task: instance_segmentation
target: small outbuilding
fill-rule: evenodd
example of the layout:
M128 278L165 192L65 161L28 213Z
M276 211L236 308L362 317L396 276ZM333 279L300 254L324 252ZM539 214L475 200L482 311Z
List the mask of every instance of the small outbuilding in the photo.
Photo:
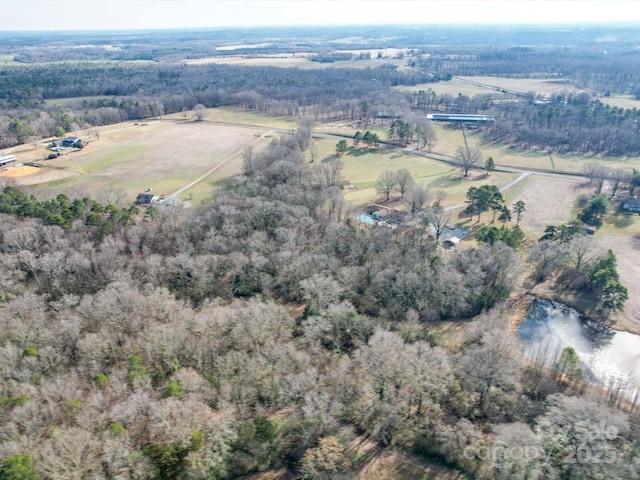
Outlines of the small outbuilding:
M586 224L584 224L585 233L588 235L592 236L596 233L597 229L597 226Z

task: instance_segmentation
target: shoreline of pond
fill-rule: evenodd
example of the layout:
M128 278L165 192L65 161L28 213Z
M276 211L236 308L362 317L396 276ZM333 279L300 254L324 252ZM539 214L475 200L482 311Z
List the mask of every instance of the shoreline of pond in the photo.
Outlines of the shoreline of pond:
M577 312L580 316L581 320L597 325L602 328L616 332L623 332L640 336L639 332L621 328L617 328L613 325L608 324L601 321L592 316L587 314L571 303L570 299L561 299L544 295L540 295L531 293L522 293L511 300L511 307L514 311L509 317L509 332L515 333L521 324L526 318L534 301L549 301L555 307L556 304L565 306Z

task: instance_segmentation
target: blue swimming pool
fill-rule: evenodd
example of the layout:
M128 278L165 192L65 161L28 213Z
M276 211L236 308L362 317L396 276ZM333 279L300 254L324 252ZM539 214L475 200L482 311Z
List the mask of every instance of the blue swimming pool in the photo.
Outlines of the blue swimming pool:
M362 214L358 216L358 220L359 220L365 223L372 224L376 222L376 220L369 216L364 214Z

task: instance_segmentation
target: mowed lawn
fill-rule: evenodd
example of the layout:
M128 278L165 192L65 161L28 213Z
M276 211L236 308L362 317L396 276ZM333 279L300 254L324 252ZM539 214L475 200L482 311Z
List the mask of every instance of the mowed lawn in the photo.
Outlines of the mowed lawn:
M628 288L629 298L625 304L624 311L614 313L614 328L625 330L633 333L640 334L640 264L637 260L640 253L640 235L632 236L627 233L618 233L611 231L597 232L595 238L602 252L611 249L616 256L620 281ZM638 222L637 216L635 222Z
M519 225L528 233L537 238L541 236L548 225L557 225L567 223L571 218L579 195L585 193L583 180L579 179L534 175L529 176L517 184L511 189L505 192L504 196L507 203L511 205L520 200L525 201L526 209Z
M110 188L124 190L133 201L137 193L152 187L154 194L168 195L199 177L218 165L226 163L202 182L207 185L241 171L242 152L247 145L255 144L259 147L269 142L260 129L240 126L227 126L205 122L194 122L156 121L143 126L130 123L113 126L101 132L99 140L94 140L84 149L44 163L41 175L48 175L46 183L35 185L40 173L24 178L25 183L32 184L32 190L85 191L91 194ZM59 172L57 179L50 178L52 172ZM182 195L189 196L188 190Z
M514 173L494 172L489 176L481 175L474 175L467 178L462 178L460 169L439 161L423 157L396 149L381 148L376 150L368 150L364 148L352 148L342 158L344 165L342 174L348 185L345 189L345 200L358 206L385 200L376 191L375 185L380 174L387 169L395 171L404 167L410 171L416 183L425 186L435 196L436 191L442 191L446 193L446 198L441 204L446 207L459 204L465 201L467 190L472 186L480 186L486 184L494 184L500 187L505 185L520 175ZM318 151L319 162L323 159L334 158L336 141L328 140L314 140ZM399 194L393 194L390 199L398 202Z
M589 162L597 162L607 167L631 170L633 168L640 168L640 157L606 157L595 155L569 155L552 153L550 157L548 152L532 151L501 145L492 144L484 141L479 133L472 131L466 131L467 141L470 147L477 147L482 151L484 161L491 156L497 165L509 166L526 169L528 168L551 169L578 173L582 173L584 165ZM445 123L433 123L434 128L439 140L433 148L434 152L450 156L455 156L457 146L464 146L464 138L461 130L447 128Z
M277 129L294 130L298 128L298 120L290 117L278 117L257 112L244 110L233 108L208 108L207 115L202 123L228 123L251 126L261 126L267 129ZM170 120L179 121L184 120L184 113L175 113L162 117ZM193 112L188 112L190 118L193 118Z

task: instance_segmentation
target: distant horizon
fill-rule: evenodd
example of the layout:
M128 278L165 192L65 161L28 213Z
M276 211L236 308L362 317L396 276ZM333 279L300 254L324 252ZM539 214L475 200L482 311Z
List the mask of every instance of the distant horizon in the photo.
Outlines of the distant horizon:
M640 10L633 0L588 0L579 2L574 0L511 0L449 0L400 0L393 2L378 0L361 1L355 0L310 0L297 2L288 0L184 0L180 2L161 0L0 0L0 32L102 32L261 28L383 26L582 26L622 27L640 25Z
M0 30L0 36L7 34L68 34L89 33L93 34L106 33L132 33L186 31L231 30L244 30L259 29L263 30L276 29L333 29L356 28L379 27L383 28L396 27L408 28L420 27L454 28L471 27L467 23L405 24L390 23L388 24L375 24L305 25L248 25L226 26L168 27L144 28L116 28L64 30L12 30L8 29ZM591 23L587 24L563 23L551 24L533 23L495 24L487 23L470 25L474 28L536 28L545 29L572 28L576 29L585 28L640 28L635 22L607 22L605 23Z

